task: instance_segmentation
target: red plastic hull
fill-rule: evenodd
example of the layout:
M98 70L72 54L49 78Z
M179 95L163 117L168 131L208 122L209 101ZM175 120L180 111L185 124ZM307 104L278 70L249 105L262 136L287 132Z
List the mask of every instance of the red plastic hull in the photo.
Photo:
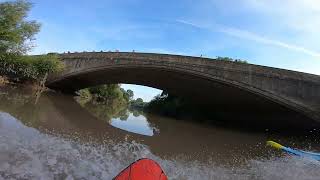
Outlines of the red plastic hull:
M166 180L168 179L164 172L161 168L159 164L154 161L150 159L141 159L137 161L128 166L128 167L119 173L114 179L115 180Z

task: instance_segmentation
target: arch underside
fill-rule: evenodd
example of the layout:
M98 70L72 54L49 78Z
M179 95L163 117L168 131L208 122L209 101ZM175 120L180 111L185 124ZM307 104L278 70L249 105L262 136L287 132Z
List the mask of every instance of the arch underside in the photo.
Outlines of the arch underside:
M198 74L177 70L136 66L128 67L112 67L84 70L65 75L59 79L49 82L48 87L70 93L83 88L104 84L114 84L118 83L142 85L167 91L171 94L175 94L186 98L193 102L195 108L205 108L224 115L224 123L237 124L246 127L256 127L256 128L289 130L300 129L311 129L320 127L318 123L308 116L306 112L299 110L295 104L274 98L270 93L270 95L242 86L237 85L236 83L224 81L217 78L210 78Z

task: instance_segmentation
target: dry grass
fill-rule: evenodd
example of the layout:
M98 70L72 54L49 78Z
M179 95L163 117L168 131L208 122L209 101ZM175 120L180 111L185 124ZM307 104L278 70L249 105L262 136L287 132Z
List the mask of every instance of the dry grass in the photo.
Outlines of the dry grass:
M5 76L0 76L0 86L3 86L9 83L9 81L7 77Z

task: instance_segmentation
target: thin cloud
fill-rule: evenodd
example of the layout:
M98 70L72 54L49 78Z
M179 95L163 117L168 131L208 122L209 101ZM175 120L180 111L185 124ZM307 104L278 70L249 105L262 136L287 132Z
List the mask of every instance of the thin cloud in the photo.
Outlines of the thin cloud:
M234 37L241 38L253 41L264 44L269 45L275 46L288 49L294 51L306 54L312 56L316 57L320 57L320 52L315 51L299 46L291 44L276 40L265 37L248 31L230 27L228 27L220 25L215 25L215 28L201 25L183 20L176 20L177 23L179 23L197 28L210 30L211 31L220 32Z
M261 43L269 45L271 45L279 47L284 48L298 52L299 52L312 56L316 57L320 57L320 52L318 52L311 50L295 45L290 44L276 40L267 38L248 31L236 29L237 28L223 27L219 30L219 31L229 35L232 36L236 37L250 40Z
M191 26L197 28L202 29L206 29L206 27L193 23L183 20L175 20L176 22L182 24Z

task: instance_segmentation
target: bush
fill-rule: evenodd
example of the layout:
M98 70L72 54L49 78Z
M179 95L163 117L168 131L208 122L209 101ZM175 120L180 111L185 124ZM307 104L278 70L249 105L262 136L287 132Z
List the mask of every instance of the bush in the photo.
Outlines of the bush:
M216 60L225 61L234 62L248 64L248 62L246 60L236 59L231 58L227 57L222 57L218 56L216 59Z
M9 54L1 54L0 57L0 72L2 75L6 75L12 78L17 78L21 80L38 80L42 78L46 73L55 73L61 71L64 67L63 63L59 59L57 55L53 54L44 55L30 56L20 56Z

